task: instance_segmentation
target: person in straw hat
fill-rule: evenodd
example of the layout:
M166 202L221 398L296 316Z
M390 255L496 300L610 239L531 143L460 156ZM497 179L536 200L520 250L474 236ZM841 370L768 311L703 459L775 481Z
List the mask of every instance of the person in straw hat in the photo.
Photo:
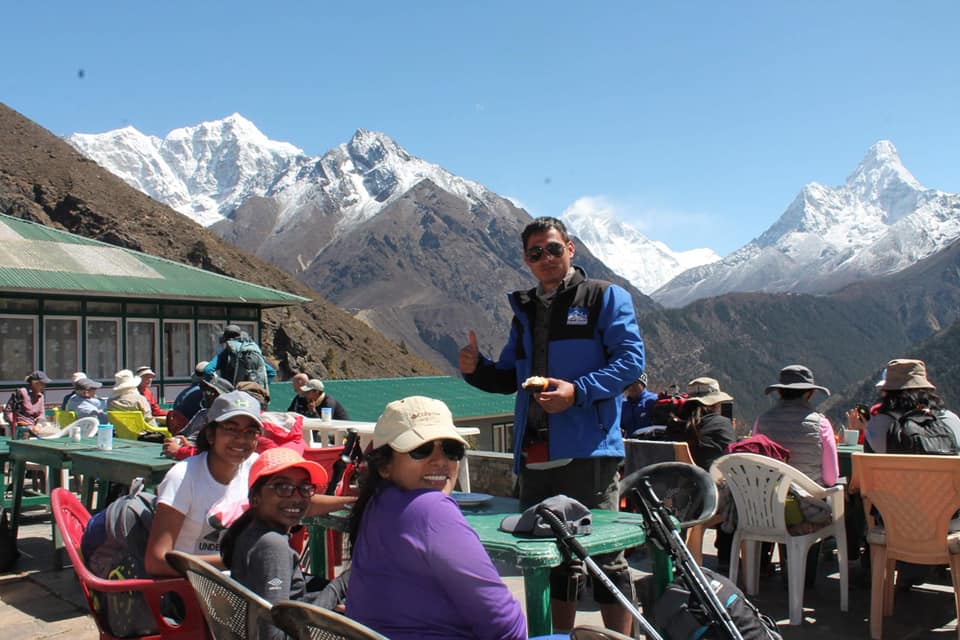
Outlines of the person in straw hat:
M466 442L455 428L450 410L442 401L414 395L388 404L374 427L373 449L366 457L367 467L360 479L360 493L351 515L350 536L353 552L347 602L347 615L394 640L416 640L427 637L519 640L527 638L523 610L499 576L477 536L463 516L457 503L449 497L457 478L460 460L466 455Z
M128 368L115 373L114 378L115 382L111 390L107 407L108 411L139 411L144 414L144 419L148 424L156 426L149 402L138 390L141 380Z
M721 404L733 402L733 397L722 391L717 380L709 377L700 377L690 381L687 386L687 397L680 412L682 423L669 426L664 436L669 440L684 441L688 443L694 462L703 469L708 470L715 459L725 454L728 446L736 440L732 421L721 414Z
M952 431L954 436L953 451L960 442L960 418L954 413L946 409L942 399L928 378L925 364L922 360L910 359L894 359L887 364L881 389L883 396L879 412L870 419L866 427L865 450L869 452L882 453L911 453L899 446L895 432L902 416L915 413L921 418L928 416L936 417ZM950 443L944 445L949 448Z

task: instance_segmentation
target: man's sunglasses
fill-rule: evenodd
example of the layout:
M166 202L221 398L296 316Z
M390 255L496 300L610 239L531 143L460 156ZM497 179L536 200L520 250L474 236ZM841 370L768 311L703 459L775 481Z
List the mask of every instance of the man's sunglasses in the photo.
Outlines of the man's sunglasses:
M276 493L278 497L285 498L291 497L295 491L305 498L310 498L317 493L317 488L315 484L307 483L299 485L295 485L291 483L279 482L280 483L267 484L263 486L269 488Z
M565 248L565 244L558 242L548 242L544 247L536 246L526 249L525 256L528 262L536 262L540 260L545 251L551 255L558 258L564 254Z
M433 453L435 448L435 444L439 443L442 453L448 460L455 461L461 461L465 456L465 448L463 444L457 441L451 440L439 440L426 443L408 452L408 455L415 460L423 460L429 458Z

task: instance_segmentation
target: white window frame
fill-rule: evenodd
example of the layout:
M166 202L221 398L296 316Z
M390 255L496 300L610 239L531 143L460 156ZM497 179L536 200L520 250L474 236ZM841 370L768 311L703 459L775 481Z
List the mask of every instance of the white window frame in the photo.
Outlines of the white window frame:
M160 333L159 320L155 318L137 317L126 317L124 324L124 344L123 357L125 364L124 368L134 370L140 366L160 367L157 363L159 355L159 341ZM130 323L141 324L145 324L149 323L154 325L154 337L152 349L152 362L130 362L131 356L127 330Z
M38 368L39 340L39 315L15 314L0 314L0 320L8 319L23 320L28 320L32 322L33 328L33 343L32 347L33 353L33 360L29 363L24 362L20 365L24 372L16 378L8 380L0 380L4 384L10 383L17 384L22 383L25 376Z
M200 348L206 348L206 345L200 345L200 332L199 327L202 325L211 325L219 328L213 333L218 337L222 334L223 330L227 323L222 320L207 320L201 319L196 322L198 326L196 335L197 347L196 351L198 360L204 360L208 361L213 359L219 351L219 344L213 344L213 353L202 353Z
M186 378L192 376L196 362L193 358L195 353L194 344L195 339L193 321L189 319L163 319L162 324L161 331L163 331L165 348L167 337L165 331L165 327L169 325L185 325L187 328L187 334L189 342L187 349L187 367L184 373L177 373L167 370L166 353L162 353L160 357L160 365L163 369L163 374L164 378Z
M88 316L85 318L84 335L84 342L86 355L84 363L84 372L89 372L93 371L90 360L91 356L90 341L90 337L88 332L88 325L92 322L111 322L115 324L116 328L116 349L117 359L107 370L111 370L107 375L108 377L99 379L108 379L112 377L115 372L122 368L121 361L123 354L122 348L123 330L123 325L122 318L118 317L96 316Z
M43 358L44 364L42 368L53 380L70 380L72 374L82 366L82 347L84 338L82 316L68 315L45 315L43 318L43 335L44 339L43 350ZM59 376L49 373L50 365L47 361L47 355L48 351L47 346L47 323L53 321L71 321L75 324L77 337L76 344L75 360L77 368L72 371L65 372L66 376Z

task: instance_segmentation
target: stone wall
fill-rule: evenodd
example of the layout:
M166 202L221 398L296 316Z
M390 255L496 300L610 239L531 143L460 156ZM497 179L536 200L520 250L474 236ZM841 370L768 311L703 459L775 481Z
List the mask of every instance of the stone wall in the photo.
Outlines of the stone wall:
M485 493L496 496L513 497L516 477L513 473L513 454L486 451L468 450L471 491L477 493Z

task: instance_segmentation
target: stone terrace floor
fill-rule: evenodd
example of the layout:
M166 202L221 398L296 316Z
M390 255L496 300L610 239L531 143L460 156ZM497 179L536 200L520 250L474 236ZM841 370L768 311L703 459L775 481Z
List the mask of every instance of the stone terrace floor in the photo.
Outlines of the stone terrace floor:
M43 515L34 513L20 531L21 556L14 571L0 576L0 635L13 640L26 639L69 638L73 640L96 640L98 633L72 570L69 566L60 571L51 570L50 524ZM804 624L798 627L785 626L788 612L786 587L781 575L777 574L762 579L760 593L751 599L760 609L783 624L781 631L785 640L868 638L869 587L857 563L851 569L850 610L843 614L839 608L839 578L835 556L822 557L815 587L806 589L804 604ZM897 595L894 615L884 622L884 640L956 638L956 617L948 572L940 572L929 582ZM585 603L577 619L580 624L600 624L600 617L594 605ZM522 602L522 579L508 568L501 568L506 582ZM630 560L639 579L648 574L649 565L642 553L634 553ZM705 543L705 565L714 567L712 536L709 531Z

